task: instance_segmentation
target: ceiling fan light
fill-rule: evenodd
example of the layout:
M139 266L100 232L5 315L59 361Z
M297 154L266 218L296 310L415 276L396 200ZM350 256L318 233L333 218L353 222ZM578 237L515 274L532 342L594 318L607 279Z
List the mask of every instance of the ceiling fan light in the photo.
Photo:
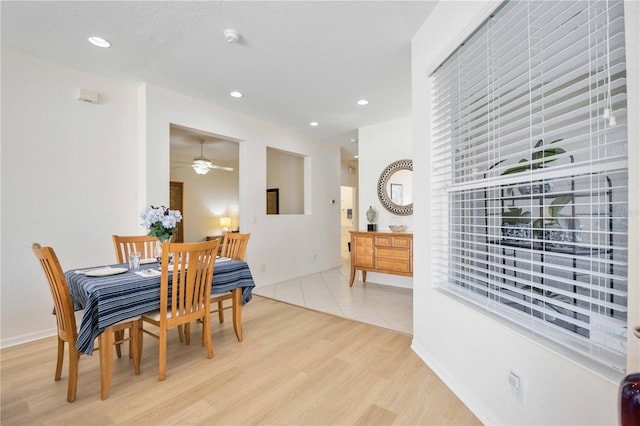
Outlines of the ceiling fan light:
M200 165L201 164L193 164L192 167L196 173L200 175L204 175L208 173L209 169L208 167Z
M212 164L208 159L200 157L193 160L194 164L194 168L196 166L204 168L208 168L212 166Z

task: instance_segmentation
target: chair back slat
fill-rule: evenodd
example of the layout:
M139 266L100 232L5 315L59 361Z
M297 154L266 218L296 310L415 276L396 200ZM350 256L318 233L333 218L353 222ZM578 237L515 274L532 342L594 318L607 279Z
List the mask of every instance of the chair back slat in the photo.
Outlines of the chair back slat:
M127 236L113 235L113 240L116 256L116 263L127 263L130 252L136 252L140 253L143 259L155 257L155 245L158 240L156 237L146 235L138 236Z
M160 322L165 322L168 327L197 320L209 314L212 281L215 264L215 259L220 240L216 239L211 241L195 243L163 243L161 287ZM172 265L169 260L173 259Z
M33 243L32 250L39 261L49 285L54 303L58 332L61 339L74 344L77 338L77 328L74 313L73 304L68 286L62 269L55 252L51 247L42 247L37 243Z
M225 235L224 240L221 251L221 256L229 258L236 260L244 261L249 239L251 235L250 233L243 234L227 232Z

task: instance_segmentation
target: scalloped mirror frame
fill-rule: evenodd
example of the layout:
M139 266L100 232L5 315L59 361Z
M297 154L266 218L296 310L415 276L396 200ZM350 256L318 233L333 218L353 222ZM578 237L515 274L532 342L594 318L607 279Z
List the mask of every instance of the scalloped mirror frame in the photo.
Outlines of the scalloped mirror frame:
M401 216L413 215L413 203L406 205L399 205L393 202L387 191L387 184L391 176L396 172L400 170L406 170L413 171L413 163L411 159L402 159L404 160L399 160L392 163L384 169L380 176L377 188L378 198L385 209L391 213Z

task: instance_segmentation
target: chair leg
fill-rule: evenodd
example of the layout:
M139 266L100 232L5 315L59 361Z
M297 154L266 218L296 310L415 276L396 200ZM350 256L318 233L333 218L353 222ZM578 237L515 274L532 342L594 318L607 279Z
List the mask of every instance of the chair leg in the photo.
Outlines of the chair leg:
M184 341L183 336L183 330L182 325L177 326L178 330L179 341L182 342Z
M217 302L218 304L218 312L219 322L222 323L224 322L224 312L223 307L224 305L222 300Z
M243 338L242 331L242 288L237 288L232 291L232 306L233 324L234 328L238 341L242 342Z
M190 323L186 323L184 326L185 342L186 345L190 345L190 337L191 333L190 328Z
M143 344L144 333L143 330L143 323L144 323L142 319L139 320L138 338L137 342L138 348L137 352L139 359L139 365L141 362Z
M208 315L203 318L203 336L207 352L207 356L210 360L214 356L210 325L210 316Z
M123 340L124 336L124 331L122 330L120 330L115 332L115 340L119 342L121 342ZM116 349L117 357L120 358L121 358L121 343L117 343L116 345Z
M99 335L99 344L100 348L99 352L101 379L101 399L104 400L108 398L110 389L113 365L113 357L114 333L116 336L119 332L114 332L108 327L104 332Z
M130 344L130 356L133 360L134 370L136 375L140 375L140 365L142 345L142 331L141 333L142 320L141 319L133 321L129 332L131 337Z
M161 381L165 380L166 376L166 363L167 335L167 331L166 327L161 327L159 335L159 380Z
M74 344L71 343L68 345L69 349L69 375L68 392L67 401L71 402L75 401L76 397L77 388L78 380L78 369L79 357L80 355L76 348Z
M54 380L56 381L60 380L62 372L63 363L64 357L64 346L65 342L58 335L58 342L57 357L56 370Z

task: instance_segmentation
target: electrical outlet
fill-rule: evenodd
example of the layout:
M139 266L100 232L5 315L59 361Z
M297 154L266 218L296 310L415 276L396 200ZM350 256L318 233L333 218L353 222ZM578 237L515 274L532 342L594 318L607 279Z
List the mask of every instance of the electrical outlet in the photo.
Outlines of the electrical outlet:
M520 378L515 374L512 372L510 372L508 377L508 381L511 387L511 391L513 396L520 401L523 401L522 389L521 384Z

